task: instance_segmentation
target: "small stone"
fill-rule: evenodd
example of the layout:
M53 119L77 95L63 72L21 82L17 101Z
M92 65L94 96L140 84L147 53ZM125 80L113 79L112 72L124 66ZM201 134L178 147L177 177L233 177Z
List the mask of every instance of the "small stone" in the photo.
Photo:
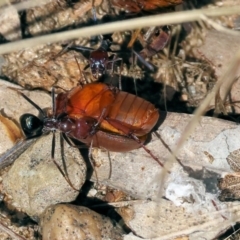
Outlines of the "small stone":
M0 14L1 23L0 30L0 34L6 39L10 41L21 39L22 35L21 34L20 21L18 13L16 8L12 6L4 6L4 9L1 9Z
M38 216L49 206L61 202L71 202L76 198L79 192L73 189L62 175L54 163L51 158L52 135L50 134L47 136L43 136L34 144L25 151L14 163L10 170L3 178L3 191L7 194L11 196L13 200L11 204L25 212L34 219L38 219ZM85 181L86 175L86 165L80 154L78 149L70 147L65 141L64 146L64 160L66 164L67 173L73 186L79 190ZM59 141L59 134L56 135L55 160L63 170L61 153Z
M42 240L69 240L76 239L87 240L91 239L98 240L104 240L111 239L118 240L123 239L122 232L119 228L115 227L111 220L107 217L101 215L85 207L80 206L76 206L68 204L59 204L54 206L50 206L42 215L40 220L40 224L42 231Z

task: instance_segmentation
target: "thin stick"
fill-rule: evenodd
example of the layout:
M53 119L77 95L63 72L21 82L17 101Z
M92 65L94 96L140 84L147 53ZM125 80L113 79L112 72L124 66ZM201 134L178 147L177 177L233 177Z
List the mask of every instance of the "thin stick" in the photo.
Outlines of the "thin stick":
M27 1L24 1L16 4L10 5L9 5L6 7L2 7L0 10L0 12L3 12L10 8L14 8L13 7L18 11L27 10L27 9L43 5L51 2L51 0L40 0L42 1L36 0L31 0ZM6 1L0 1L0 6L6 5Z
M216 9L206 9L194 10L179 12L163 14L132 19L127 20L123 20L99 25L82 28L69 31L51 34L30 39L26 39L10 43L4 44L0 46L0 54L16 51L25 48L29 48L41 44L51 43L56 42L79 38L80 37L86 37L98 35L103 34L108 34L116 31L120 31L131 30L139 28L155 26L156 24L161 25L167 25L181 23L185 22L202 20L202 16L205 15L209 17L213 17L225 15L231 15L235 14L240 13L240 6L236 6L232 7L227 7Z
M130 206L138 204L144 204L150 202L150 200L131 200L127 201L113 202L105 203L97 204L90 207L92 208L107 207L112 206L118 208L123 207Z
M8 166L14 162L21 154L37 140L37 138L30 138L32 139L27 139L21 140L17 143L10 149L5 152L5 153L1 155L0 160L0 169L2 169Z
M229 34L236 36L240 36L239 31L234 31L230 29L219 24L208 17L207 18L204 14L203 16L202 14L201 19L204 21L212 27L218 31L222 32L228 35Z
M6 233L11 237L13 238L11 239L20 240L26 240L25 238L14 232L5 225L2 223L0 223L0 230Z

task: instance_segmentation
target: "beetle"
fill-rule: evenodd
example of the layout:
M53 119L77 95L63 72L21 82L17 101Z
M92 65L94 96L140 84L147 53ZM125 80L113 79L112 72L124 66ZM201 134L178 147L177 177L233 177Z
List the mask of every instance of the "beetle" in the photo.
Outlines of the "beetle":
M20 119L21 126L27 138L31 138L39 136L45 132L47 132L59 130L65 140L69 142L69 137L82 142L89 146L97 147L116 152L124 152L143 147L147 153L163 167L163 164L143 145L148 135L156 124L159 118L159 112L151 103L141 98L123 91L121 91L117 88L103 83L90 83L83 86L77 86L68 92L64 92L57 95L56 100L53 92L52 96L53 102L53 107L52 114L47 116L40 107L31 101L27 96L22 93L20 94L39 111L43 117L43 120L31 114L23 114Z
M117 7L123 9L128 12L133 13L139 13L143 11L153 11L157 9L162 8L171 7L182 3L182 0L111 0L112 5L115 7Z

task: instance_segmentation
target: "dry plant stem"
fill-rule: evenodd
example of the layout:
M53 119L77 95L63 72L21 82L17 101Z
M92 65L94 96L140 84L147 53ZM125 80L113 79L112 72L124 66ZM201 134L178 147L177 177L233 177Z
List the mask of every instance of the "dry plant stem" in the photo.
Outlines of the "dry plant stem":
M204 21L212 27L218 31L225 33L228 35L229 34L236 36L240 36L240 35L239 31L234 31L223 26L215 22L211 19L210 18L205 16L206 15L202 15L201 18Z
M176 233L171 233L167 235L164 235L164 238L163 236L159 238L154 238L154 240L158 240L169 239L176 238L177 236L186 235L187 235L192 232L198 232L199 230L199 226L192 226L194 227L189 227L189 228L185 230L179 231L178 231L176 236ZM205 226L206 228L211 222L218 224L219 224L221 223L217 221L217 218L216 220L208 221L200 225L203 227ZM229 225L231 225L232 221L229 221Z
M238 238L235 237L239 236L240 229L235 230L234 226L233 228L234 232L223 240L229 240L233 239L233 240Z
M15 146L10 149L6 152L0 156L0 169L4 169L3 168L8 166L13 163L15 159L25 151L30 145L34 143L37 139L30 139L28 140L22 140L15 144Z
M151 201L145 200L129 200L131 201L127 201L113 202L111 204L111 202L99 204L91 206L91 208L95 208L109 206L113 206L117 208L129 206L135 204L141 204L146 203Z
M207 96L201 104L196 110L192 119L187 125L180 138L176 147L173 151L173 153L168 160L168 164L172 165L173 162L176 161L176 157L179 151L183 146L185 142L190 135L198 124L199 118L204 114L210 103L213 98L215 98L216 94L219 92L220 88L226 79L229 81L227 86L232 86L232 85L235 80L235 73L239 66L240 56L240 49L234 57L230 65L230 66L226 72L219 80L212 90Z
M127 20L124 20L111 23L88 27L70 31L58 33L51 34L30 39L26 39L6 44L0 46L0 54L11 52L19 50L23 48L29 48L41 44L50 43L67 40L76 39L80 37L85 37L94 36L102 34L106 34L118 31L131 30L139 28L155 26L156 22L160 25L174 24L186 22L193 21L201 20L203 14L209 17L213 17L225 15L230 15L240 13L240 6L238 7L235 6L233 7L214 9L204 9L179 12L144 17Z
M0 223L0 230L6 233L10 236L13 238L11 239L20 240L24 240L26 239L22 237L11 230L6 226L2 223Z
M22 2L12 5L7 1L6 0L4 1L0 1L0 7L4 5L8 4L9 6L4 7L0 9L0 12L2 12L6 11L9 7L13 7L18 11L24 10L38 6L46 4L50 2L52 0L40 0L42 1L36 0L31 0Z

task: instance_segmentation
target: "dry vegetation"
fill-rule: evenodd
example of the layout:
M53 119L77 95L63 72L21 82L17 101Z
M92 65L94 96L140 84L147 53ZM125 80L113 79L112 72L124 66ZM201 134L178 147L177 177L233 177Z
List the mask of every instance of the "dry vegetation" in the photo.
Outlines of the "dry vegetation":
M122 88L151 102L159 109L170 112L161 125L156 127L156 133L147 146L157 157L164 161L171 174L163 169L141 148L129 153L110 153L96 149L92 149L96 174L90 171L86 173L85 161L87 157L87 151L81 151L83 158L78 157L79 151L66 146L67 169L74 186L83 187L80 195L70 187L51 160L50 148L51 136L45 136L30 147L20 157L16 154L19 165L1 169L0 239L105 239L218 239L238 239L239 203L232 201L240 199L239 183L240 161L239 154L240 144L238 120L240 109L239 103L240 99L240 1L226 0L205 1L187 0L175 7L161 10L130 13L113 6L114 0L94 0L97 22L93 21L92 1L49 0L45 1L22 1L0 2L1 66L0 102L1 116L0 161L11 161L3 154L13 147L19 138L19 116L29 111L35 111L15 91L20 86L25 89L29 97L43 108L49 107L51 100L48 94L54 86L57 92L67 91L78 85L80 79L85 83L96 81L87 67L89 60L89 51L63 51L63 45L78 45L98 49L100 40L93 37L98 35L112 41L110 56L123 59L122 69L118 61L114 66L114 78L108 71L103 81L117 83L121 73ZM145 64L133 61L134 56L129 45L155 68L153 72ZM168 40L166 45L159 41L160 34ZM53 205L61 202L70 202L76 205ZM55 157L61 159L58 146ZM74 219L81 228L74 228ZM222 178L220 183L221 193L216 183ZM89 222L93 223L90 228L84 227ZM96 210L100 215L82 206ZM232 121L223 121L218 118L224 118ZM21 176L31 174L22 180ZM59 228L49 227L58 224ZM177 192L178 187L182 193Z

